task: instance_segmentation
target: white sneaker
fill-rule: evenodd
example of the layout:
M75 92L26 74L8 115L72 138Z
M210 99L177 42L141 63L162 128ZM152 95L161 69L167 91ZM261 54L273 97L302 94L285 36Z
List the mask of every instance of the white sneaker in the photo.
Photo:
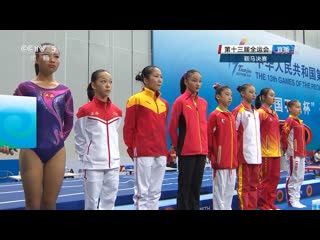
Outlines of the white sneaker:
M298 203L301 208L306 208L306 205L305 205L300 202L298 202Z
M294 208L304 208L307 206L305 205L304 205L297 201L297 202L290 203L292 204L290 205Z

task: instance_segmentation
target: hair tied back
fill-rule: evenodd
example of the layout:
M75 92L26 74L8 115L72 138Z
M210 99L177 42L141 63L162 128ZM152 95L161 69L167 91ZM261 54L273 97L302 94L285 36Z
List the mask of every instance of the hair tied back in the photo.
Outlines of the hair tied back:
M217 89L218 88L221 86L219 83L215 83L213 86L213 88Z

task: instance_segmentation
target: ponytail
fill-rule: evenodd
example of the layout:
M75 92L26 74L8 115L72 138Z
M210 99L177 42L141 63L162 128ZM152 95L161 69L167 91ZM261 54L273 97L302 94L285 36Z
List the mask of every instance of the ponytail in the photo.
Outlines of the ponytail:
M95 93L94 89L92 88L91 81L88 85L87 90L87 95L89 100L92 101L93 97L94 97Z

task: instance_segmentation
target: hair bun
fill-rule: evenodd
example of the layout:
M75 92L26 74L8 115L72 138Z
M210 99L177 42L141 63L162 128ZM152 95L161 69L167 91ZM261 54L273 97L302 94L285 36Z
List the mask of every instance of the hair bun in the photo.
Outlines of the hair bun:
M219 88L221 85L218 83L216 83L212 86L216 89Z
M185 79L187 78L187 72L189 71L185 71L182 77Z

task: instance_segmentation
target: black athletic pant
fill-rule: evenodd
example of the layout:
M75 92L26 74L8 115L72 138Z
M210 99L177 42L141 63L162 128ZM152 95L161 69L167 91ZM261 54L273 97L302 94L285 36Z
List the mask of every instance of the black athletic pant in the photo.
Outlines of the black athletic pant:
M192 155L190 156L178 156L178 169L179 173L178 178L178 183L177 204L177 210L199 210L200 193L203 176L206 159L206 155Z

